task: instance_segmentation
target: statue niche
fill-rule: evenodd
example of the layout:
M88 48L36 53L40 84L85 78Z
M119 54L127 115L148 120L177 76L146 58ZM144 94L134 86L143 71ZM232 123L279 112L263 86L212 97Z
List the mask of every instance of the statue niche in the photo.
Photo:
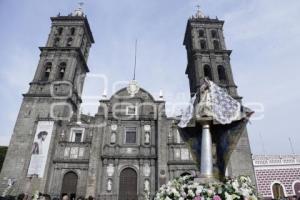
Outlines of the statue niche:
M114 132L111 133L110 142L111 144L115 144L116 142L116 133Z

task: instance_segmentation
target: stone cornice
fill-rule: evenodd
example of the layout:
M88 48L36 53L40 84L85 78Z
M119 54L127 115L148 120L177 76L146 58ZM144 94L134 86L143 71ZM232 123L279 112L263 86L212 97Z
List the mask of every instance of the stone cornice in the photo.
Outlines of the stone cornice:
M174 160L172 161L168 161L168 163L166 164L171 165L193 165L197 164L193 161L189 160Z
M153 155L146 156L142 155L125 155L121 154L117 155L105 155L105 154L100 157L103 159L134 159L132 160L139 159L157 159L157 156Z
M86 164L90 163L89 162L89 159L55 159L54 158L53 163L71 163L69 164L73 163Z

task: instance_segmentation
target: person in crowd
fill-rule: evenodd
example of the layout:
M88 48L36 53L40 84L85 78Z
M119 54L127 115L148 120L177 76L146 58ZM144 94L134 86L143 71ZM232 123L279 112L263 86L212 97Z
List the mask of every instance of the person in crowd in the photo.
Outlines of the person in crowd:
M39 195L38 200L45 200L45 198L43 194L41 193L39 193Z
M22 193L17 196L17 200L23 200L25 198L25 194L23 193Z
M76 199L79 200L84 200L86 199L82 196L80 196Z
M49 194L45 194L43 195L45 200L51 200L51 196Z
M6 200L15 200L17 198L15 196L7 195L9 196L5 196Z
M66 194L62 196L62 200L69 200L69 196Z

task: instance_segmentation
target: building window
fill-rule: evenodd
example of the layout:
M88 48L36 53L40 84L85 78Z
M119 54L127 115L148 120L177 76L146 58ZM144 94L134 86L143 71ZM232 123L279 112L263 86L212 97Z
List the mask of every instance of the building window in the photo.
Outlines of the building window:
M136 106L127 106L126 109L126 115L137 115L137 110Z
M208 80L212 80L212 76L211 69L209 65L204 65L204 77L210 79Z
M204 37L205 36L204 32L205 31L201 29L200 31L199 29L199 37Z
M63 28L62 27L58 27L56 30L56 34L58 35L62 35L63 31Z
M73 26L70 30L70 35L75 35L75 28Z
M60 79L60 80L64 78L66 68L66 64L67 63L63 62L61 64L60 62L59 68L59 72L58 79Z
M71 47L72 45L73 39L72 38L68 38L67 43L67 47Z
M202 49L206 49L207 48L206 45L206 41L205 40L201 40L200 43L201 50Z
M215 40L214 39L213 44L215 50L220 50L220 45L219 41Z
M218 38L218 35L216 30L212 30L211 33L212 38Z
M75 132L75 142L78 143L82 141L82 133L80 132Z
M82 129L72 129L71 131L70 140L71 142L75 142L78 143L83 142L84 130Z
M43 79L45 81L49 80L50 75L52 67L52 63L51 62L47 62L45 66L45 69Z
M137 140L137 134L136 127L126 127L125 132L125 143L128 144L135 144Z
M277 183L275 183L274 185L273 183L272 190L274 198L275 199L283 199L284 197L284 190L281 184Z
M221 83L226 83L227 80L226 73L224 66L220 65L218 67L218 73L219 79Z
M55 38L53 44L54 47L58 47L59 45L60 39L59 38Z

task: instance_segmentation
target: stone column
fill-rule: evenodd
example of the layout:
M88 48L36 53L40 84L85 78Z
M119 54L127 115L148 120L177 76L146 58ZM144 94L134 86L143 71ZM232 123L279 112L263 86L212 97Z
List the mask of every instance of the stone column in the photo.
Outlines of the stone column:
M201 167L200 169L201 177L208 178L212 177L213 175L213 168L212 149L212 139L210 131L210 127L208 124L204 124L202 127L202 135L201 154Z

